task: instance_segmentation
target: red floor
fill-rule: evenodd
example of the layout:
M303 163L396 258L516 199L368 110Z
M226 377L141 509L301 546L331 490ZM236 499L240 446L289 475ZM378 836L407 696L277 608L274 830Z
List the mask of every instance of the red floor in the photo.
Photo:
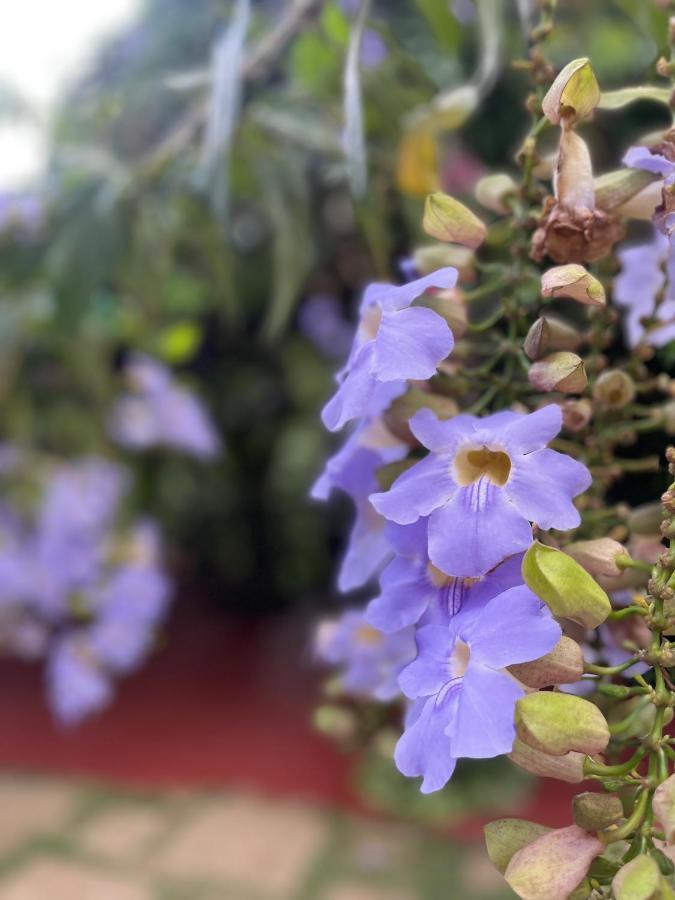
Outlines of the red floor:
M138 786L191 786L228 785L250 787L268 792L355 807L359 802L350 789L350 760L311 730L310 717L319 676L312 670L305 625L287 617L254 622L230 620L221 613L183 603L173 616L166 645L140 673L122 683L117 701L110 709L71 732L55 726L44 702L40 668L0 661L0 721L4 725L0 742L0 768L92 776ZM568 824L571 787L550 781L539 789L531 807L518 813L552 825ZM473 821L461 830L468 836L480 831L479 822Z

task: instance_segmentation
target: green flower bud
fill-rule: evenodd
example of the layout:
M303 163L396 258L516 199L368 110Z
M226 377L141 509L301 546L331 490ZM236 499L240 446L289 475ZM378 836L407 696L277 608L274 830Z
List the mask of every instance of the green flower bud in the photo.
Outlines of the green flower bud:
M584 768L585 754L575 751L571 751L563 755L550 755L529 746L516 737L509 759L522 769L534 775L553 778L570 783L579 783L585 780Z
M556 692L537 692L525 696L517 702L515 715L516 731L521 740L530 747L552 755L563 755L572 750L592 755L603 751L608 744L610 735L607 723L600 710L592 703L575 695Z
M490 861L503 875L514 853L531 843L539 837L551 831L551 829L540 824L513 818L505 818L490 823L484 827L484 833L487 851Z
M455 243L474 249L480 246L486 237L487 231L486 227L471 210L455 199L441 192L436 192L428 195L425 204L423 223L423 227L426 233L440 241Z
M431 409L439 419L446 420L456 416L459 410L456 401L449 397L416 388L410 388L406 393L394 400L384 414L384 420L387 427L395 436L407 442L416 443L415 439L409 429L408 422L411 417L421 409L426 408Z
M516 193L517 187L512 177L504 173L496 173L482 177L475 186L475 196L478 204L499 214L508 214L509 206L505 201Z
M563 297L575 300L581 304L601 307L606 305L605 291L600 281L592 275L580 264L571 263L549 269L541 276L541 294L546 297Z
M580 827L587 831L598 831L606 828L618 822L623 816L623 806L619 797L613 794L609 794L593 792L584 792L574 797L572 803L574 821Z
M624 213L624 206L643 192L650 184L657 183L657 176L643 170L623 168L619 170L607 173L595 179L594 186L596 205L606 211L611 211L619 209ZM658 197L651 210L653 214L654 207L658 201Z
M561 319L551 316L542 316L533 323L529 330L524 342L524 351L531 360L538 360L545 356L552 351L567 350L575 350L580 344L583 338L573 327Z
M471 281L475 278L475 255L473 251L465 246L442 244L425 245L414 249L413 260L416 268L422 276L429 274L442 267L451 266L458 269L460 283L465 283Z
M592 68L588 58L579 58L568 63L560 72L549 89L542 102L542 112L554 124L559 124L561 120L575 121L588 117L600 102L601 96L600 90Z
M563 635L556 646L549 653L537 660L508 666L509 671L520 681L529 687L538 689L544 687L569 683L574 683L582 677L584 669L583 653L579 645L570 637Z
M612 881L612 892L616 900L665 900L673 895L663 878L654 859L645 855L639 855L627 863L617 872Z
M528 550L523 560L522 573L526 585L547 604L555 616L571 619L586 628L594 628L605 621L611 610L611 605L607 594L587 572L573 559L565 553L535 541Z
M614 369L603 372L596 381L592 391L594 400L609 410L619 410L633 401L636 391L635 385L631 377L623 371Z
M565 553L577 562L592 576L616 577L621 575L624 570L617 565L617 557L623 557L630 559L628 552L622 544L610 538L601 538L593 540L574 542L565 546Z
M640 505L634 508L630 513L627 520L627 525L630 532L647 535L652 535L659 534L660 530L660 526L664 516L663 508L660 502L653 502Z
M544 392L580 393L584 391L588 382L583 360L576 353L562 351L554 353L534 363L528 373L528 378L533 387Z

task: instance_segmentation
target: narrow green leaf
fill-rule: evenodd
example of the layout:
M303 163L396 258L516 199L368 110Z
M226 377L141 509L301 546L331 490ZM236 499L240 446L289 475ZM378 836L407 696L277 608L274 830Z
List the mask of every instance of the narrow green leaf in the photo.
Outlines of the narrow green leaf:
M344 74L344 100L345 146L349 182L353 195L358 199L363 198L366 192L367 180L367 159L364 129L361 87L359 73L359 63L363 34L370 7L370 0L362 0L350 38L346 59Z

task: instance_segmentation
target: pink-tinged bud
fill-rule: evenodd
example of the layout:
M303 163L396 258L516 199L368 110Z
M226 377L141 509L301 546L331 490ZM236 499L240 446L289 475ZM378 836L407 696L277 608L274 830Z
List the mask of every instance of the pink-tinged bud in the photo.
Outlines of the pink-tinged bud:
M553 778L570 783L579 783L585 780L584 765L586 754L570 750L567 754L554 756L528 746L517 737L508 758L522 769L536 776Z
M507 214L509 210L508 199L516 195L517 187L513 179L507 174L501 172L485 176L478 181L474 191L477 202L482 206L499 214Z
M533 323L524 341L524 351L531 360L538 360L552 351L567 350L574 350L582 343L582 337L573 327L561 319L551 316L542 316Z
M514 854L543 835L551 832L551 829L540 824L513 818L504 818L487 824L484 828L484 833L488 857L498 871L504 874L509 863Z
M643 170L626 168L607 173L595 179L594 185L596 205L606 211L620 210L624 215L626 206L635 201L645 190L660 186L658 177ZM652 211L659 200L660 193L654 193L655 201Z
M621 557L630 561L630 556L624 546L616 541L609 538L600 538L587 541L574 542L565 546L565 552L583 567L587 572L595 577L603 576L608 577L616 577L622 574L623 568L617 565L617 558Z
M440 244L430 244L415 248L413 255L414 265L420 275L424 276L444 267L451 266L458 269L458 281L463 284L473 281L475 277L475 255L472 249L458 245Z
M633 401L636 391L635 384L630 376L622 371L617 369L604 371L598 378L593 386L593 397L596 402L608 410L616 410L621 409Z
M569 431L575 433L582 430L588 426L592 419L593 415L593 407L591 401L585 398L564 401L561 406L563 417L563 425Z
M588 57L571 61L563 68L556 78L542 101L542 112L554 124L559 124L563 118L570 121L578 120L588 117L600 102L601 96L600 90Z
M672 775L663 782L656 789L653 800L653 807L656 818L662 827L666 838L666 843L670 845L675 844L675 775Z
M516 678L527 686L536 689L556 685L574 683L582 677L584 670L584 661L581 647L572 639L563 635L556 646L549 653L537 660L509 666L509 670Z
M452 398L416 388L410 388L400 397L395 399L384 414L384 418L387 428L398 438L410 444L418 445L409 428L408 423L411 417L421 409L431 409L439 419L446 420L454 417L459 411L457 403Z
M510 861L504 874L506 881L522 900L567 900L584 880L594 859L601 854L605 846L598 838L575 825L556 830L543 835L514 854Z
M423 219L423 227L426 233L440 241L455 243L474 249L480 246L485 239L487 232L486 226L474 213L461 203L452 197L441 192L436 192L427 196Z
M435 311L446 320L456 340L462 337L468 329L468 318L467 305L461 290L457 288L440 290L425 297L421 304Z
M574 823L586 831L598 831L609 827L623 818L623 805L618 795L594 792L584 792L574 797L572 803Z
M537 692L525 696L517 702L515 716L517 736L527 745L550 755L563 755L572 750L592 755L605 750L610 738L607 722L597 706L576 695L554 692Z
M583 361L577 354L566 351L552 353L543 359L536 361L530 368L528 375L529 383L538 390L546 392L579 393L584 391L588 383L587 377Z
M581 304L601 307L606 305L605 291L600 281L593 276L582 266L578 264L571 263L566 265L554 267L543 273L541 280L541 294L546 297L563 297L575 300Z
M667 900L674 896L665 880L661 874L657 863L651 856L639 855L621 867L612 880L612 896L617 900Z
M556 171L554 177L554 195L560 206L570 211L592 211L595 207L595 198L592 163L589 150L584 140L571 129L563 129L560 141Z

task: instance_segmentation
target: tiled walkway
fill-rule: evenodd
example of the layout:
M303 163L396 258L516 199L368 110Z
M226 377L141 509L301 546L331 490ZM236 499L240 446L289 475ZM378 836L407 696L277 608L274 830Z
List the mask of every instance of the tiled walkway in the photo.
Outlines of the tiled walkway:
M289 802L230 792L125 793L89 785L25 776L0 775L0 900L503 900L510 897L479 848L456 847L405 826L360 819Z

